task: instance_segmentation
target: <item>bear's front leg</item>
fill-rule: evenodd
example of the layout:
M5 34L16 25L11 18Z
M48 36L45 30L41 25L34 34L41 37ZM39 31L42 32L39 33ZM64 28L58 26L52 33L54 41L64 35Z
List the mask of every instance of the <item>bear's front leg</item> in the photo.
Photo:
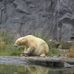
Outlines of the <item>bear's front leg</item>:
M23 51L22 56L32 56L33 54L34 48L30 47L29 47L26 52L24 49L24 53Z

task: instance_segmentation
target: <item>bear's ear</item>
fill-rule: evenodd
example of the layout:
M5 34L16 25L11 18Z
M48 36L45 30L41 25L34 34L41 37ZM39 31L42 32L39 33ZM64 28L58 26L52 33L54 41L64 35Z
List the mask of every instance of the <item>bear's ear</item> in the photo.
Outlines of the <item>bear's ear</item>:
M23 44L27 46L28 44L28 40L26 40L22 43L25 43Z

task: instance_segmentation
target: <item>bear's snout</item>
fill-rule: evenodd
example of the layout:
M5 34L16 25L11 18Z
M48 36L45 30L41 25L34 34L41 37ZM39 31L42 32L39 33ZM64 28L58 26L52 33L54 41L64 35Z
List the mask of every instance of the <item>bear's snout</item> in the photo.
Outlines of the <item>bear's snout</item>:
M18 47L18 45L16 44L14 44L14 47Z

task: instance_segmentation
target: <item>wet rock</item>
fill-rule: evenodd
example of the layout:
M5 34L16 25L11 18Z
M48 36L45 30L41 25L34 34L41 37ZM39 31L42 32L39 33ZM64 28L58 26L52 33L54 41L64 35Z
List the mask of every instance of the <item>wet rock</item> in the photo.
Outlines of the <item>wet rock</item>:
M21 36L29 34L40 33L45 35L51 38L58 40L69 40L74 37L74 24L73 26L74 22L73 23L74 19L74 1L72 0L65 0L67 1L63 0L0 0L0 28L6 31L9 31L14 33L16 37L16 34L20 34L18 35Z

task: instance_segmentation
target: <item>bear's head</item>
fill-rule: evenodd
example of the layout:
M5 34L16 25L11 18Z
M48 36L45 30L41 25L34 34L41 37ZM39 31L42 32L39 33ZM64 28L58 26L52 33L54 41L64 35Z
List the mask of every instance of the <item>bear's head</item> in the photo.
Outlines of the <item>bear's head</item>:
M27 41L24 37L21 37L19 38L15 41L14 46L21 46L26 45Z

